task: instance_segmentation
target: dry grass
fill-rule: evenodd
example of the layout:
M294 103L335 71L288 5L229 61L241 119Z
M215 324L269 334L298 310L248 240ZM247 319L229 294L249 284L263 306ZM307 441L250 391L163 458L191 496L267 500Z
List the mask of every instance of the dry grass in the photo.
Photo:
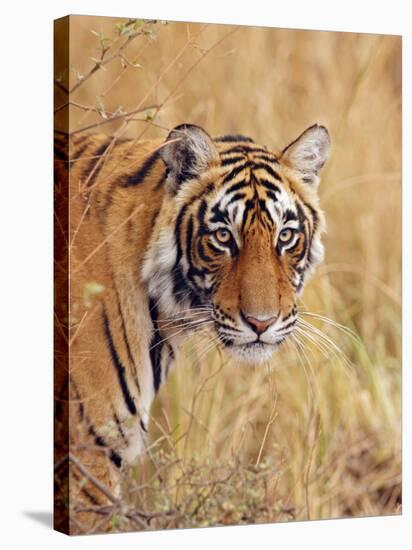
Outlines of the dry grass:
M332 136L334 153L322 176L321 196L328 223L325 261L305 291L302 304L305 311L316 312L348 327L356 338L316 318L306 318L334 341L337 347L316 345L307 340L304 349L291 345L278 354L270 366L246 369L228 361L204 342L191 342L183 352L178 365L154 404L152 424L152 458L128 478L128 500L149 513L164 513L143 522L141 528L149 528L390 514L400 513L401 469L401 42L399 37L274 29L158 23L153 27L157 38L146 35L137 38L128 48L127 59L141 64L137 69L117 60L89 78L72 96L73 101L96 108L100 113L72 106L71 130L104 120L105 112L129 111L147 105L161 105L150 111L154 123L117 120L99 128L108 134L119 130L128 137L164 136L169 128L186 121L201 125L211 134L244 133L277 150L314 122L325 123ZM90 28L112 38L115 21L110 18L72 18L72 87L76 82L76 71L84 75L92 68L99 41ZM137 528L114 518L114 528Z

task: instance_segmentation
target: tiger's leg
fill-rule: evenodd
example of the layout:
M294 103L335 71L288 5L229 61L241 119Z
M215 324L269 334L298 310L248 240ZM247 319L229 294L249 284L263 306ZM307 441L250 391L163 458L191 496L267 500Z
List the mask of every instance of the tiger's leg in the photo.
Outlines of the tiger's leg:
M109 459L104 451L91 452L87 450L70 454L69 460L70 508L70 534L83 534L103 532L111 530L112 520L120 505L120 472L116 472L111 464Z

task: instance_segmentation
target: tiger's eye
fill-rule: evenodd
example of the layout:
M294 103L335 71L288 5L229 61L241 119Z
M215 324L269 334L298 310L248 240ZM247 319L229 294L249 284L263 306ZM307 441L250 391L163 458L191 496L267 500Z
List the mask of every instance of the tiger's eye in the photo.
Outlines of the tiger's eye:
M228 243L231 239L231 234L229 230L222 228L216 230L214 234L216 238L220 243L224 244Z
M295 234L295 231L292 229L289 228L282 230L279 235L279 241L283 243L287 243L290 242Z

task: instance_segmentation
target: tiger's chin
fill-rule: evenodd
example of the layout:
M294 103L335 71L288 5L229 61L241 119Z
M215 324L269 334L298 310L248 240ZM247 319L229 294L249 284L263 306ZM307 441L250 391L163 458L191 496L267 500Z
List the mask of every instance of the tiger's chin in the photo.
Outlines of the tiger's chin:
M226 352L235 357L239 361L245 364L261 364L270 361L283 340L281 340L273 344L270 344L262 342L254 342L246 344L240 344L224 345Z

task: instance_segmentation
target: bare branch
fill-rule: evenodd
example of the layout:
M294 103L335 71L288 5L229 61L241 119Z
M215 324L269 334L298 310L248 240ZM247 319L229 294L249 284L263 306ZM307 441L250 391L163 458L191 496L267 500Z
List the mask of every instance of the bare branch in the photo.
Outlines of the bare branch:
M108 489L108 488L94 477L90 472L80 461L80 460L71 453L69 453L69 459L88 480L100 491L105 495L107 499L111 501L114 504L118 505L120 502Z
M143 107L138 108L124 113L114 114L109 118L103 120L80 128L72 131L70 134L72 136L79 133L95 128L114 121L124 119L128 117L148 110L155 109L159 109L159 104L154 104ZM87 109L91 111L100 112L96 108Z

